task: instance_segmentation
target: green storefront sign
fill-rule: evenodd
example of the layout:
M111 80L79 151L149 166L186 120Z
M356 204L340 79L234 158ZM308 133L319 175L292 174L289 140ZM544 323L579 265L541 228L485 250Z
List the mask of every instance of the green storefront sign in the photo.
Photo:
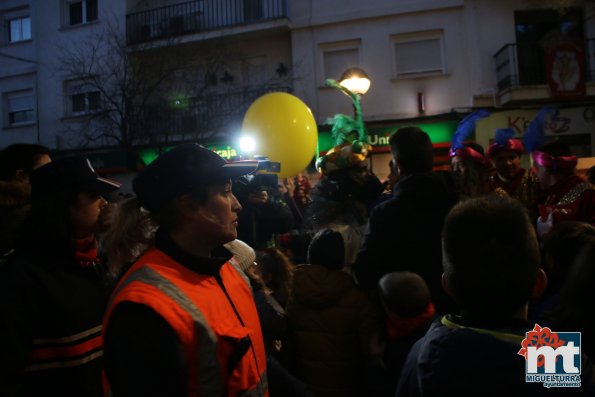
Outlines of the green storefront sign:
M398 129L405 126L416 126L420 128L428 134L433 144L449 143L457 127L458 121L448 121L413 124L398 124L380 127L372 127L368 129L368 143L372 145L377 152L389 151L389 137ZM208 143L203 145L226 159L233 159L238 157L239 153L239 149L234 146L224 143ZM319 131L318 138L318 153L323 154L334 146L335 146L330 131ZM173 146L158 149L154 148L143 149L139 151L140 157L145 165L149 164L162 153L171 149Z
M453 135L456 130L458 123L457 121L443 121L443 122L411 124L400 124L381 127L374 127L368 128L368 143L374 147L375 151L389 151L389 137L398 129L407 126L415 126L420 128L428 134L433 144L450 143ZM318 149L319 153L324 153L336 145L333 141L330 131L319 132L318 143Z

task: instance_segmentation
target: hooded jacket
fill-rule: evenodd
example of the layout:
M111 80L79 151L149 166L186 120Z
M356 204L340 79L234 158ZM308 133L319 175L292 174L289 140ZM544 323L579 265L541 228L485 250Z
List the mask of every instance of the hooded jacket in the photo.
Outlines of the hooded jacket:
M305 382L316 396L351 396L362 395L364 380L362 376L365 358L371 336L376 331L377 319L374 310L367 297L355 284L352 278L345 272L338 270L331 270L319 265L298 265L294 274L294 292L287 309L292 334L296 375Z

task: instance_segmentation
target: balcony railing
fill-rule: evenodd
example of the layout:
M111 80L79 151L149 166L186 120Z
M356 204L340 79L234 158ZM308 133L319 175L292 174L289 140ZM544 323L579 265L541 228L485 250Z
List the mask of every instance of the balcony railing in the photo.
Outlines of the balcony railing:
M127 44L131 45L154 40L168 38L180 35L230 27L257 23L287 17L287 0L200 0L187 2L126 15Z
M158 140L167 136L171 139L206 139L225 132L229 133L231 127L240 123L250 105L259 97L269 92L292 92L291 87L269 87L261 89L222 94L200 96L162 105L147 107L143 117L144 123L140 128L143 136L152 137Z
M503 46L494 56L499 91L509 88L531 85L547 84L546 71L545 73L546 61L544 50L535 45L521 45L514 43ZM585 39L585 67L586 81L595 81L595 39Z

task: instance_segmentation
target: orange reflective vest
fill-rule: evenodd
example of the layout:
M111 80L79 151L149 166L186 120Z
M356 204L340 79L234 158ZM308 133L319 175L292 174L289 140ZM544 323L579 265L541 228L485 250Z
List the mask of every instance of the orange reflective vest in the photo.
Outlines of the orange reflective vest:
M268 396L265 352L260 323L250 288L234 267L228 262L221 266L219 282L215 276L196 273L176 262L158 249L153 248L139 258L116 287L107 310L104 326L106 331L113 310L120 303L126 301L146 305L165 319L176 333L184 348L188 369L188 396ZM237 345L242 343L248 345L247 352L235 360Z

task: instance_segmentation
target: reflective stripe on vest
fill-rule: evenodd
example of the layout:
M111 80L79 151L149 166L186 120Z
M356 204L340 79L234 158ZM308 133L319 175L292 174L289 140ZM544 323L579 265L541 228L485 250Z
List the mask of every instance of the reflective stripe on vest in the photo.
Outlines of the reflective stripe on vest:
M29 364L25 368L26 372L78 366L85 364L98 358L103 355L102 326L100 325L75 334L63 337L47 339L33 339L31 353Z
M196 377L199 381L198 386L199 396L219 396L224 394L225 387L223 383L222 372L217 356L217 338L213 331L205 319L203 314L189 298L177 287L170 281L162 276L154 270L145 266L135 271L121 283L112 295L112 301L125 286L135 281L143 283L157 288L164 294L173 300L192 317L198 337L199 347L198 345L196 361L198 373Z

